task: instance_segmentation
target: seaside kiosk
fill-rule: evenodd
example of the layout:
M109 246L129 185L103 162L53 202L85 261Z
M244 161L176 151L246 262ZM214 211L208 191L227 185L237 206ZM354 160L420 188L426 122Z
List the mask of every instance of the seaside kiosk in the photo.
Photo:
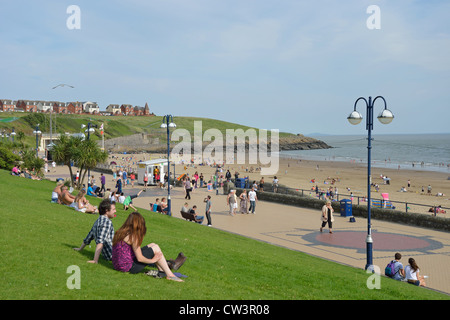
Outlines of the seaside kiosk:
M157 159L153 160L143 161L137 163L137 176L138 174L137 180L138 184L144 184L144 174L147 173L148 177L148 185L155 185L160 182L164 183L164 176L167 170L167 163L168 163L167 159Z

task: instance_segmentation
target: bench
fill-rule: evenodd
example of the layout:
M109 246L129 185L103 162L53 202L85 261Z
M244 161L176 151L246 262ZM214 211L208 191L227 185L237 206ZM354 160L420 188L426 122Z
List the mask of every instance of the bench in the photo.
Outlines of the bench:
M182 217L189 221L193 221L196 222L196 220L195 216L191 213L186 212L182 211L180 211Z
M203 221L203 219L197 219L194 215L193 213L189 213L182 211L180 211L182 217L187 220L190 221L192 221L201 224Z

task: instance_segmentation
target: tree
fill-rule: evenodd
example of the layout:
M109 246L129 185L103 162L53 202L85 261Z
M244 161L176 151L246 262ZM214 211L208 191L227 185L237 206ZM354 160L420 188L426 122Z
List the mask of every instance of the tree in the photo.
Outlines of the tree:
M72 186L75 186L73 179L72 163L79 168L79 174L81 178L78 184L78 188L82 187L86 174L87 170L91 170L95 168L98 163L106 161L108 157L107 152L102 151L96 142L92 140L84 140L78 137L68 137L62 134L56 142L51 151L54 161L63 163L68 166L71 179Z
M72 163L78 158L81 151L81 147L82 139L78 137L72 137L74 136L69 137L65 135L61 135L52 148L51 153L53 158L55 162L63 163L64 165L68 166L71 180L71 185L74 186L73 174L72 169Z
M93 169L98 165L96 164L104 162L107 160L108 156L107 152L102 151L96 142L92 140L83 140L82 143L82 148L83 152L78 155L76 162L80 170L80 176L81 178L79 183L79 187L83 185L87 171Z
M16 164L20 161L20 157L12 152L11 150L4 146L0 144L0 168L2 169L11 170L14 166Z

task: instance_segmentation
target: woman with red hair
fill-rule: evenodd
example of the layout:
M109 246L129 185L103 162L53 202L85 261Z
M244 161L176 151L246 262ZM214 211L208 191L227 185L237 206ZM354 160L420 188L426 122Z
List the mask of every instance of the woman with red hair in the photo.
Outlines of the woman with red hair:
M115 270L124 272L137 273L143 270L148 264L155 264L160 272L163 272L168 280L182 282L184 281L173 274L159 246L155 242L141 248L142 243L147 230L145 224L145 220L141 214L137 212L132 212L122 226L115 234L113 240L112 262Z

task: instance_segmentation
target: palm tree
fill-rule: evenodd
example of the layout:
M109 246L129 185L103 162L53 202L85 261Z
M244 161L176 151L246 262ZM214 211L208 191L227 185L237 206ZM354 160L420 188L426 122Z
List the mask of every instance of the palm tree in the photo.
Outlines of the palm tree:
M68 166L71 180L72 188L74 185L73 175L72 168L72 163L74 163L76 159L80 157L82 148L81 146L82 142L82 138L78 137L72 137L74 136L69 137L63 134L61 135L52 148L51 153L53 158L55 162L63 163L63 164Z
M51 151L54 161L63 163L68 166L71 179L71 184L74 188L75 184L73 178L72 163L76 165L79 170L80 180L77 187L80 188L83 184L87 171L95 168L98 163L107 161L108 156L107 152L102 151L96 142L92 140L84 140L79 137L68 137L62 134L56 142Z
M102 151L96 141L90 140L84 140L81 147L83 151L79 155L76 160L76 162L80 170L80 175L81 179L78 186L82 186L86 175L86 172L95 168L98 163L104 162L107 160L108 156L107 152Z

